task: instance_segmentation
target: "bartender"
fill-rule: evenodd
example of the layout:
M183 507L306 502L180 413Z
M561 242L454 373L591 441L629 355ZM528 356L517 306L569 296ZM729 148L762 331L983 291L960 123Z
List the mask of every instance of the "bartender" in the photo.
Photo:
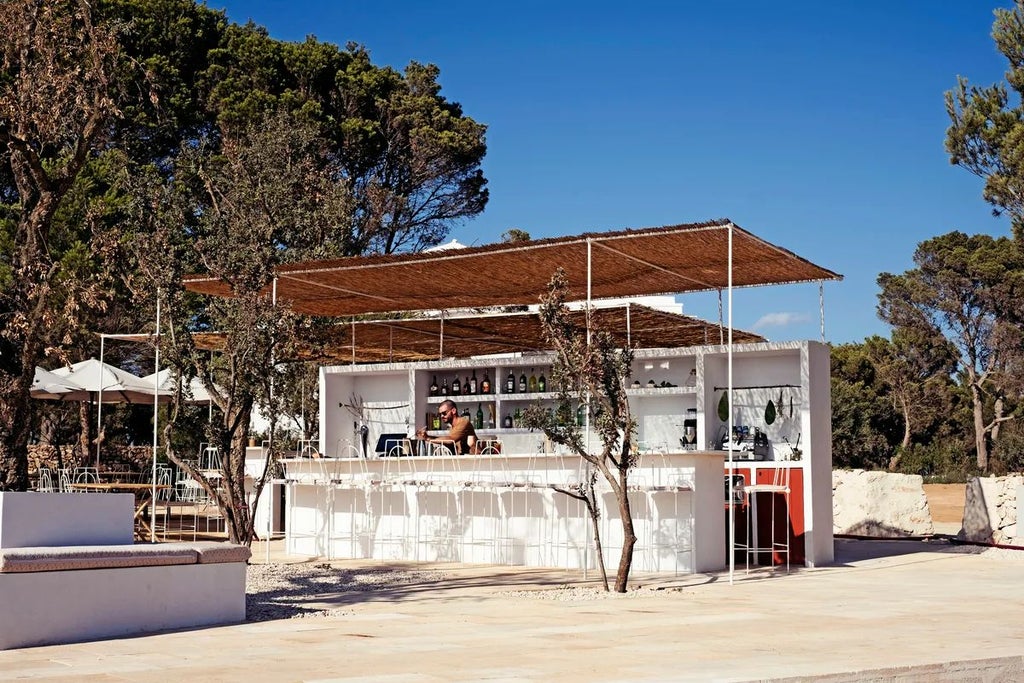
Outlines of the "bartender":
M460 416L455 402L451 400L446 400L440 404L438 411L439 417L450 426L446 436L434 438L428 436L426 427L419 428L416 433L417 438L431 444L442 444L450 449L454 447L456 454L470 454L476 452L476 436L474 428L469 416Z

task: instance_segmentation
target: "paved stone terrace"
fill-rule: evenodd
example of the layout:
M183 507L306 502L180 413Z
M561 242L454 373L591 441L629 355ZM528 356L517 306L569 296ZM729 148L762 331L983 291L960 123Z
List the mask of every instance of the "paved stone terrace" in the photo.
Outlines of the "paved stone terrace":
M123 639L0 652L0 680L71 681L276 681L352 681L430 683L445 681L737 681L779 679L842 681L1012 681L1024 679L1024 556L1013 551L979 552L977 548L913 541L838 541L835 566L790 573L738 572L731 586L727 574L637 579L641 587L625 596L598 594L578 572L459 565L395 566L372 562L336 562L332 566L358 572L407 571L411 580L364 590L323 591L322 586L294 585L287 598L305 610L331 609L330 615L254 622L232 626ZM266 557L257 543L254 562ZM271 560L295 561L272 552Z

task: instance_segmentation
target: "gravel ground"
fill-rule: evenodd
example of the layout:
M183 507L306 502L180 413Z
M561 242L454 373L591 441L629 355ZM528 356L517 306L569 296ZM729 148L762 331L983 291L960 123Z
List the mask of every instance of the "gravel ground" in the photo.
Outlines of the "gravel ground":
M440 582L446 577L442 572L430 571L382 569L364 569L354 570L338 568L326 563L313 564L268 564L250 565L247 572L246 599L247 621L256 621L347 614L348 610L344 607L326 608L309 607L311 603L354 597L392 592L403 587L426 582Z
M382 568L347 569L335 567L328 563L308 563L304 564L261 564L249 566L247 580L247 620L252 621L344 615L351 613L347 607L320 608L314 605L327 601L350 602L376 598L380 599L413 586L444 582L449 576L442 571ZM574 601L625 599L669 593L679 589L640 588L624 593L606 592L596 587L566 585L540 590L495 590L494 597L537 600ZM983 555L986 559L1024 562L1024 551L963 544L950 543L943 547L931 546L930 551L977 555Z

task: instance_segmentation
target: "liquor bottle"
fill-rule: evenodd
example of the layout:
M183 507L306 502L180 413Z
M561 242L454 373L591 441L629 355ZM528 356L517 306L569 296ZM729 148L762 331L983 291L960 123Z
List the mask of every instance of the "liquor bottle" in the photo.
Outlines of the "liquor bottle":
M461 414L461 417L469 418L472 419L469 409L468 408L464 408Z
M476 379L475 368L472 373L472 376L468 383L468 389L467 393L473 395L477 394L478 386L477 377Z
M485 369L483 379L481 383L481 394L491 394L491 388L489 375L487 370Z
M531 373L529 377L528 384L529 392L534 393L538 392L538 381L533 368L531 368Z
M438 385L436 381L436 375L434 375L431 384L429 388L429 396L437 396L439 391Z
M505 392L510 394L515 393L516 381L513 372L510 370L506 383L505 388Z
M503 423L504 428L513 428L513 418L511 414L507 414L504 418Z
M576 413L576 422L578 427L584 427L584 404L581 402L578 407Z
M538 380L538 391L543 393L547 391L547 382L545 377L542 370L542 372Z
M449 392L447 379L446 376L443 380L441 388L441 395L445 397L449 395Z
M518 391L521 393L528 393L528 382L527 377L524 372L520 374L519 382L519 386Z
M517 408L513 416L513 420L516 426L522 426L522 414L521 409Z
M461 384L459 379L457 374L452 384L452 394L457 396L461 394Z
M476 429L483 429L483 413L482 408L479 402L475 417L475 425Z

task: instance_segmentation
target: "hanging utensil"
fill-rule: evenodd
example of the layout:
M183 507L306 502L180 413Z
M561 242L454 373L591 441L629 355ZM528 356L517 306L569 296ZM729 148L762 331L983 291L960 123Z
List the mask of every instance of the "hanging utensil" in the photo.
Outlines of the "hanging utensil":
M722 395L718 404L717 415L722 422L727 422L729 415L729 400L727 391L723 391Z
M792 420L794 413L794 407L792 393L789 398L789 416Z
M769 425L773 424L776 418L776 407L773 401L770 398L765 409L764 417L765 423Z

